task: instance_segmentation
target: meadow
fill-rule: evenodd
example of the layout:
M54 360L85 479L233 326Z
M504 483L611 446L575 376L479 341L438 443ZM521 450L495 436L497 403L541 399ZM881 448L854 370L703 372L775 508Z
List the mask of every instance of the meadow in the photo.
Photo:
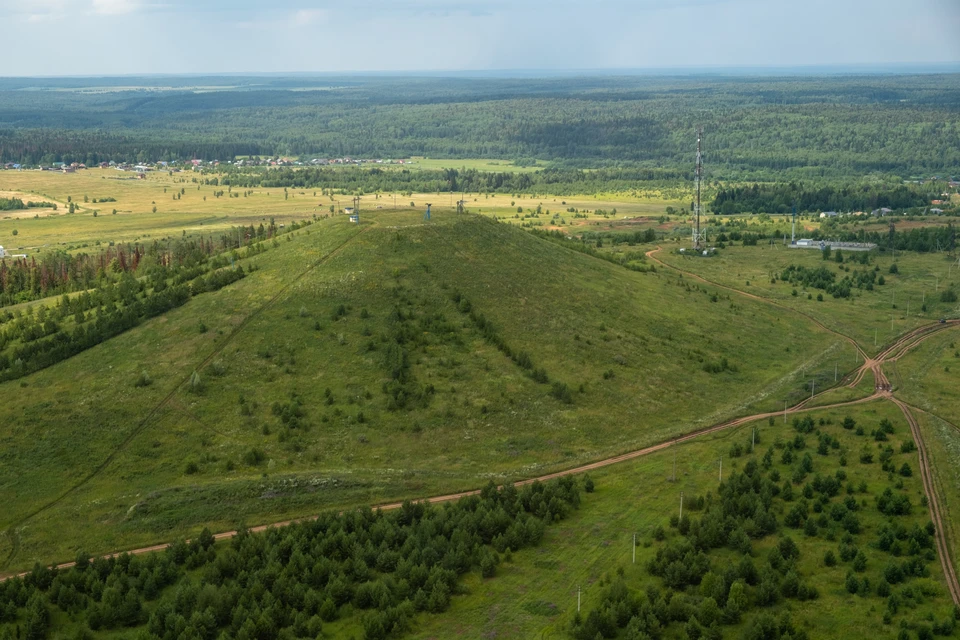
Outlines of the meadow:
M36 560L69 559L81 548L93 553L151 543L198 531L205 523L218 530L311 513L320 509L434 494L536 475L640 447L741 414L761 398L779 407L794 389L799 372L833 353L841 343L835 336L762 304L738 300L662 271L635 272L538 239L519 229L482 217L439 213L426 225L420 212L364 214L359 228L340 215L278 237L279 246L241 262L249 272L243 280L203 296L64 362L0 387L5 412L0 487L13 498L3 515L6 570L29 567ZM76 522L70 537L60 534L64 518ZM142 371L154 382L146 387L134 386ZM738 325L744 332L717 332L724 325ZM197 371L201 388L187 383Z
M948 331L930 338L895 363L891 378L897 387L899 396L919 409L916 414L928 447L939 497L945 511L949 540L952 545L952 559L960 569L960 466L956 463L960 456L960 429L957 418L960 409L956 392L957 377L960 373L960 357L956 332Z
M57 212L49 209L6 212L0 218L0 238L8 249L31 254L61 248L69 251L88 250L111 243L221 232L239 226L259 225L273 219L279 224L339 213L354 204L350 195L324 195L313 189L229 189L202 183L218 176L212 171L150 172L140 181L134 172L94 168L71 174L34 171L0 171L0 192L19 193L23 198L56 202ZM584 211L581 222L638 216L662 216L666 206L680 204L663 198L659 190L629 194L600 194L570 197L536 197L531 194L467 194L466 210L522 224L548 222L552 216L548 210L574 222L570 208ZM459 194L377 193L361 197L361 211L412 210L422 212L429 201L437 211L455 210ZM67 214L71 201L77 210ZM113 199L96 203L92 200Z
M942 317L957 317L957 303L940 300L943 292L957 287L960 282L960 269L955 258L946 253L898 253L895 259L891 253L870 252L868 265L860 265L851 260L857 253L844 252L845 263L835 262L836 251L831 259L825 261L819 249L789 249L780 243L728 246L707 259L679 254L680 245L667 243L655 257L677 268L697 274L712 282L741 290L803 313L854 339L869 354L874 354L896 337L916 327L936 321ZM839 281L849 274L874 270L878 284L870 290L853 288L849 297L839 298L813 286L793 285L781 277L791 265L812 270L824 267Z
M774 468L788 478L793 467L781 463L782 447L797 435L790 425L760 421L662 450L640 459L590 473L598 488L570 518L547 530L541 547L513 554L513 561L500 565L496 578L486 580L473 573L464 581L469 595L454 599L449 613L424 618L411 637L427 639L463 634L499 638L569 638L580 589L582 616L598 606L608 585L622 578L630 590L642 593L652 586L663 590L661 581L650 574L647 565L661 548L679 536L668 521L679 513L681 491L686 499L684 513L695 519L701 514L689 510L691 498L717 492L720 457L725 478L760 460L770 446L775 446ZM803 582L819 590L819 598L808 601L786 600L775 606L751 611L739 624L721 627L724 637L743 637L753 618L766 610L778 615L788 613L795 626L813 638L835 637L854 638L897 637L902 621L912 625L927 622L928 613L942 620L953 615L938 562L929 563L931 596L884 622L884 599L874 594L849 594L844 583L850 564L824 565L825 552L837 553L838 538L822 531L815 537L782 525L778 535L792 537L801 551L797 571ZM858 512L863 528L854 543L868 555L863 574L875 586L881 583L888 556L873 545L880 526L895 519L907 527L928 522L926 508L920 508L923 492L917 473L908 478L883 472L876 458L868 465L857 459L867 437L841 428L840 423L849 416L869 434L882 419L890 420L896 430L890 442L898 452L901 441L910 441L909 429L898 410L891 403L875 402L854 408L815 410L808 413L818 422L818 431L837 438L849 461L842 467L836 449L824 457L813 453L815 473L828 474L844 468L850 483L866 482L866 491L853 494L866 505ZM890 518L876 511L875 496L900 479L915 508L904 520ZM709 554L718 567L738 562L738 554L724 549ZM752 555L758 565L773 546L771 539L754 542ZM663 628L663 637L685 637L682 623ZM893 458L898 469L906 462L915 467L915 454L897 454ZM742 457L729 457L734 444L747 449ZM752 455L748 448L756 428L757 446ZM790 505L786 502L776 515L781 522ZM656 540L658 527L667 531L665 540ZM633 541L636 533L636 558L633 562ZM697 587L686 590L695 598Z

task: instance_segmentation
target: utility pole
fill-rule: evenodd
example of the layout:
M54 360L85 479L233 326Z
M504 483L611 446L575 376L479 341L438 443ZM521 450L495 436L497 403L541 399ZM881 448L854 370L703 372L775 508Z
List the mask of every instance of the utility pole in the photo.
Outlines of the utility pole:
M811 398L813 398L815 394L815 380L814 378L811 382L812 388L811 394Z
M682 520L682 516L683 502L684 495L682 491L680 493L680 514L679 519Z
M785 400L784 407L784 415L783 413L784 420L784 424L786 424L787 420L787 406L788 402L789 401Z
M577 610L578 614L580 612L581 604L581 589L580 585L578 585L577 606Z

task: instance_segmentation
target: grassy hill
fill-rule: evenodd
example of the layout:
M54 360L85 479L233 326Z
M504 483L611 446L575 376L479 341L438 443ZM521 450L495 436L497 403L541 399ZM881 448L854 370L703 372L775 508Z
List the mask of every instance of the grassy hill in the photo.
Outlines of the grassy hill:
M60 364L0 387L0 495L10 496L0 517L0 572L73 557L78 549L93 553L133 547L197 532L205 523L215 530L309 514L321 509L427 495L540 474L646 445L744 413L748 405L789 393L801 372L840 348L837 338L779 310L694 283L665 270L639 273L541 240L511 226L474 216L437 215L426 225L420 213L368 213L360 228L336 217L281 237L280 246L243 261L256 267L244 280L209 293ZM134 384L144 370L154 383L141 388Z

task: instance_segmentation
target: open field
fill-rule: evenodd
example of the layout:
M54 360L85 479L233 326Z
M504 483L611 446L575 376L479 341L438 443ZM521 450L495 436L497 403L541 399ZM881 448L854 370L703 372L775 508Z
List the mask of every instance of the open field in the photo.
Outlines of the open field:
M411 157L412 168L435 169L460 168L497 172L526 173L533 172L550 166L552 162L538 161L535 165L521 166L508 160L474 159L469 158L463 159L452 159Z
M429 226L416 214L382 213L369 214L359 229L338 216L281 238L280 246L252 259L258 269L236 284L206 295L67 361L0 387L4 410L0 488L17 498L7 506L2 524L17 540L5 570L72 556L79 547L95 552L141 545L196 531L203 522L218 530L314 512L320 508L419 496L543 473L646 445L744 413L756 397L783 398L796 374L812 357L832 352L840 340L803 320L750 301L709 302L710 288L691 287L670 273L638 273L571 251L484 218L437 214ZM493 327L493 335L453 301L458 290ZM400 389L391 382L395 343L406 353ZM745 333L715 333L707 344L697 339L718 323L738 325ZM497 350L497 340L532 363L527 370ZM207 388L198 395L184 384L196 369ZM155 383L140 390L132 384L143 369ZM807 346L770 359L787 342ZM76 523L70 537L61 534L64 518ZM533 369L543 369L548 385L532 378ZM283 412L301 412L293 426ZM703 303L712 306L709 318L697 310Z
M239 225L258 225L272 218L281 223L327 215L353 205L351 195L326 196L308 189L254 189L229 191L219 186L201 184L217 174L149 172L144 180L138 180L135 173L96 168L69 174L33 171L0 171L0 190L16 191L28 198L58 202L59 211L39 210L8 212L0 218L0 239L19 251L34 252L59 248L78 250L116 242L220 232ZM651 193L636 197L623 194L564 198L477 194L467 194L467 210L517 223L551 222L547 209L573 222L572 213L565 213L568 207L592 212L577 223L608 221L626 216L660 216L670 203ZM427 202L434 203L434 211L454 210L460 194L381 194L368 194L361 198L361 212L398 209L424 211ZM65 214L69 197L77 208L75 214ZM617 214L596 215L597 209ZM517 206L527 211L518 215ZM542 213L533 217L539 205ZM115 200L93 203L106 198Z
M894 260L892 255L871 253L869 265L859 265L848 260L841 265L833 261L824 261L819 250L788 249L777 245L765 245L752 247L734 246L718 251L715 256L706 259L676 254L676 245L666 244L656 257L676 267L702 276L712 282L737 288L807 314L857 341L866 353L875 353L898 335L942 317L958 316L957 304L939 302L940 292L960 284L960 269L956 265L956 259L941 253L921 254L911 252L897 256L898 274L889 273ZM873 291L853 289L850 298L835 298L821 290L811 287L793 286L778 278L790 264L815 269L822 266L837 274L838 281L851 272L880 269L876 274L884 276L885 284L875 286ZM822 293L823 301L816 299Z
M954 564L960 562L960 470L960 418L960 400L957 395L957 376L960 371L960 357L956 354L960 337L956 332L948 331L927 340L913 351L896 362L893 378L899 388L899 396L920 409L916 414L930 453L937 489L947 516L949 537L952 544Z

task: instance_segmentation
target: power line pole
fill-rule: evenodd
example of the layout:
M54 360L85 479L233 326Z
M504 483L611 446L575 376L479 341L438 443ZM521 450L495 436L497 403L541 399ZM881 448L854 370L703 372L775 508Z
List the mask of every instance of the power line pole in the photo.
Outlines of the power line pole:
M723 483L722 482L722 455L719 460L719 482Z
M682 515L683 503L684 495L682 491L680 493L680 512L679 519L682 520Z
M578 585L577 604L577 610L578 614L580 612L581 604L581 589L580 585Z

